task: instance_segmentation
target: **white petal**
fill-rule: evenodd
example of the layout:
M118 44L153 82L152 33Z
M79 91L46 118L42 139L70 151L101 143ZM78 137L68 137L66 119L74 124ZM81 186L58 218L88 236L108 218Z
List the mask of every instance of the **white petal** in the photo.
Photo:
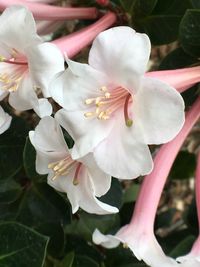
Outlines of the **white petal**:
M104 235L97 229L95 229L94 233L93 231L92 239L94 243L98 245L102 245L104 247L110 249L108 248L113 248L117 247L120 243L120 242L115 236L111 235Z
M7 130L10 126L12 118L11 116L2 109L2 107L0 107L0 134L1 134Z
M72 149L72 158L76 159L80 158L93 151L96 146L104 139L108 136L113 126L113 122L108 120L103 121L95 118L85 118L84 112L80 111L76 111L72 112L61 109L55 115L56 120L67 130L72 137L75 142L75 144Z
M89 177L87 171L87 169L82 165L80 170L79 177L79 181L78 185L74 185L73 182L73 178L75 174L75 168L68 173L70 174L58 178L53 181L51 178L53 176L48 176L48 183L59 191L64 192L66 192L70 202L72 206L72 212L75 213L78 209L79 207L90 213L101 214L107 214L114 213L118 212L118 209L114 207L104 203L98 200L95 196L94 190L92 182Z
M63 159L69 154L67 145L66 144L60 127L56 121L51 117L45 117L40 120L40 121L38 125L36 126L35 131L30 131L29 133L29 137L32 144L35 148L37 152L36 161L36 169L38 173L43 174L49 173L48 164Z
M142 175L148 174L152 170L153 164L150 152L148 147L141 138L141 135L134 123L131 127L127 127L124 120L123 115L123 111L119 111L116 120L115 124L113 128L108 137L98 144L94 151L94 157L99 167L105 172L117 178L124 179L132 179Z
M42 91L45 97L49 97L50 96L49 91L49 85L55 74L64 70L64 59L62 54L58 48L53 44L49 43L43 43L38 45L27 47L26 52L27 50L27 55L29 67L30 74L32 78L34 86L41 88Z
M35 22L31 13L29 10L22 6L12 6L8 8L7 8L0 17L0 39L3 44L7 44L5 45L11 48L10 49L14 48L18 51L23 53L26 46L27 46L41 42L40 38L39 37L36 33L36 27Z
M33 87L32 82L29 76L27 74L21 81L17 91L11 92L9 96L9 102L11 106L17 110L22 111L32 109L36 112L39 117L49 116L52 112L52 107L50 103L49 103L47 99L38 99Z
M50 85L50 91L51 95L56 102L61 106L67 110L84 110L89 107L85 104L85 99L92 98L99 96L101 93L100 88L108 83L107 78L104 74L100 73L102 72L97 71L86 64L77 63L70 60L66 60L69 66L68 69L64 72L58 75Z
M176 90L165 83L155 79L151 78L144 78L142 87L134 97L133 102L133 118L136 125L141 128L145 142L148 144L159 144L167 142L174 138L178 133L181 129L184 123L184 104L183 100L181 96Z
M94 188L95 194L98 198L99 197L105 194L110 189L111 183L111 176L105 173L100 169L96 163L92 154L90 153L83 158L79 159L82 162L87 166L89 176L92 181Z
M139 86L140 76L144 74L149 57L150 53L150 42L148 36L145 34L136 33L132 28L124 26L112 28L101 33L97 37L94 41L89 55L89 64L93 67L100 71L104 72L116 83L124 87L130 91L136 92Z

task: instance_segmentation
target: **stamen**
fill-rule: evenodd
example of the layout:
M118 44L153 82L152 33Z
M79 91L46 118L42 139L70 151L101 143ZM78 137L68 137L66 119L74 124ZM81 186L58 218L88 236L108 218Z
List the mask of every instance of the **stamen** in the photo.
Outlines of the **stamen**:
M129 119L128 110L128 106L129 100L131 96L131 94L128 94L125 100L124 107L124 114L125 122L127 127L131 127L133 123L133 121L130 117Z
M79 184L79 173L82 165L83 164L79 162L77 167L75 173L73 180L73 185L75 186Z

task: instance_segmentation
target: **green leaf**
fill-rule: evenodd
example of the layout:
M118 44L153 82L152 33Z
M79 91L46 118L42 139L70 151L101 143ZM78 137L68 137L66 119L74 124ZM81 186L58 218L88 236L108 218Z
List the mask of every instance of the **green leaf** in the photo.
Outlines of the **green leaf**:
M189 66L197 62L196 58L191 56L192 55L187 54L182 48L177 48L167 55L162 61L159 67L160 70L165 70L181 68Z
M0 180L4 179L8 179L9 177L13 177L20 169L23 165L23 161L22 157L23 153L23 148L25 144L26 137L28 133L28 129L26 124L23 119L17 118L13 118L11 125L11 126L7 131L0 135L0 155L1 153L0 162Z
M11 178L4 180L0 180L0 203L2 204L14 202L18 198L22 191L22 190L21 186L17 183Z
M169 0L165 1L161 0L158 0L155 8L153 13L156 14L168 14L175 15L173 14L179 15L183 15L187 9L192 7L190 0Z
M191 177L194 173L196 165L196 159L195 155L190 153L186 151L181 151L178 155L173 165L170 173L170 177L173 179L186 179Z
M59 267L73 267L74 257L75 257L75 253L73 251L69 253L68 253L61 262L58 266Z
M95 261L87 256L79 256L75 257L73 264L73 267L99 267L99 264Z
M189 253L190 250L196 238L192 235L188 236L183 240L171 251L169 256L176 258L177 257L181 255L185 255L185 254Z
M200 9L200 1L198 0L190 0L192 4L192 7L198 9Z
M141 31L145 31L146 34L150 37L151 41L154 45L160 45L169 43L176 40L178 36L179 22L180 24L181 16L179 15L161 15L157 15L151 14L151 16L146 17L140 20L139 23L139 28ZM137 25L138 21L136 24Z
M18 207L16 216L16 220L24 224L29 225L33 227L38 227L45 223L60 223L64 225L69 223L71 220L71 210L68 202L65 201L64 198L59 195L55 190L45 183L41 183L37 184L32 184L26 191Z
M77 234L81 236L85 239L89 241L91 241L93 232L97 227L101 232L105 233L110 231L114 231L114 230L119 228L119 216L118 214L108 215L99 215L89 214L83 211L79 213L79 217L81 217L77 220L74 220L71 225L67 225L65 229L65 232L69 234Z
M200 33L200 11L199 9L196 9L192 10L188 10L184 16L180 24L179 37L181 44L184 50L191 55L198 58L199 56L200 58L200 37L199 39Z
M132 16L133 14L133 19L134 21L135 17L147 16L147 15L151 14L151 13L156 5L156 4L158 0L147 0L149 1L143 0L135 0L133 7Z
M140 186L139 184L133 183L125 192L123 196L123 203L133 202L136 201L137 197L139 192Z
M25 267L29 266L34 267L42 267L43 265L46 252L46 247L48 242L48 238L40 234L25 226L21 225L17 223L8 222L0 224L0 267Z

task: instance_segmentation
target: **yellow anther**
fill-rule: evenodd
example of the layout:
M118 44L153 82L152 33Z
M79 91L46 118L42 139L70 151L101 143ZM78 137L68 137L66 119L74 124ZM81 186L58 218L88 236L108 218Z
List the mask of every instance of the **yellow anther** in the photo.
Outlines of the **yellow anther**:
M94 112L88 112L84 113L84 116L87 118L89 118L93 116L94 114Z
M101 91L106 92L107 92L107 87L106 86L102 86L101 89Z
M78 178L74 177L73 181L73 185L76 186L79 184Z
M110 98L110 95L112 95L108 92L106 92L105 95L106 98Z
M127 243L123 243L123 248L128 249L129 247Z
M6 58L0 55L0 62L4 62L6 59Z
M92 104L95 100L94 98L89 98L91 99L86 99L85 102L86 105Z
M127 127L131 127L133 123L133 120L131 119L127 119L126 121L126 125Z

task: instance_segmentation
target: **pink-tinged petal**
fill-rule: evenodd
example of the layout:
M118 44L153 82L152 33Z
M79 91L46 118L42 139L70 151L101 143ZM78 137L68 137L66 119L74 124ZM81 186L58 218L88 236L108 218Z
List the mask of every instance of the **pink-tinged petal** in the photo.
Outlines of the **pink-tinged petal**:
M123 115L123 111L121 111L116 118L115 124L108 136L102 142L98 144L94 150L94 157L99 167L105 172L117 178L124 179L132 179L142 175L148 174L152 169L153 165L151 155L148 146L143 142L141 134L134 123L131 127L126 127Z
M52 112L52 107L50 103L49 103L47 99L38 99L33 87L32 82L29 76L25 75L20 82L19 86L17 90L10 93L9 98L9 102L11 106L17 110L22 111L32 109L36 112L39 117L49 116Z
M4 111L0 105L0 134L1 134L7 130L10 126L12 118L9 114Z
M52 176L51 173L48 177L48 183L57 190L63 192L67 193L67 195L69 199L72 206L72 211L73 213L77 212L77 211L79 207L90 213L101 214L107 214L114 213L118 212L118 209L114 207L104 203L98 200L95 196L94 187L91 179L88 175L87 168L86 170L85 166L81 166L81 170L79 174L79 178L78 182L80 182L76 185L73 184L73 177L75 176L75 172L76 168L73 168L67 175L59 177L58 179L52 180Z
M71 60L67 60L68 65L69 65L68 69L64 72L58 75L50 85L50 91L51 95L56 102L64 108L69 111L82 110L88 109L88 107L85 103L86 99L96 97L101 94L101 87L107 84L107 78L105 75L86 64L77 63Z
M99 197L105 194L110 189L111 185L111 176L105 173L100 169L96 163L92 154L90 153L84 157L79 160L84 163L85 166L86 164L88 171L88 175L92 181L93 183L95 194L98 198Z
M31 46L27 48L27 55L29 67L30 74L32 78L34 85L35 86L41 88L42 91L45 97L49 97L50 96L49 91L49 84L56 74L64 70L64 59L60 51L54 44L48 43L43 43L35 46Z
M169 141L175 137L181 129L184 123L184 102L181 96L175 89L171 87L167 84L155 79L151 78L144 78L143 80L141 89L138 92L133 98L133 121L142 131L144 139L147 144L158 144L165 143Z
M149 59L150 51L150 42L148 36L144 34L136 33L132 28L124 26L119 27L115 27L100 33L93 43L89 56L89 64L94 68L107 74L110 78L113 81L117 84L122 86L134 93L139 89L140 76L144 74Z
M106 120L99 120L96 118L85 118L84 112L80 111L76 111L72 112L61 109L55 115L56 119L62 127L66 129L72 137L75 142L74 146L73 146L71 154L73 159L78 159L93 151L96 146L104 139L108 136L113 126L113 122Z
M13 48L22 53L24 53L24 49L28 46L34 44L40 43L41 41L40 37L36 34L36 27L35 22L31 13L29 10L22 6L11 6L4 11L0 17L0 38L1 42L11 49Z

